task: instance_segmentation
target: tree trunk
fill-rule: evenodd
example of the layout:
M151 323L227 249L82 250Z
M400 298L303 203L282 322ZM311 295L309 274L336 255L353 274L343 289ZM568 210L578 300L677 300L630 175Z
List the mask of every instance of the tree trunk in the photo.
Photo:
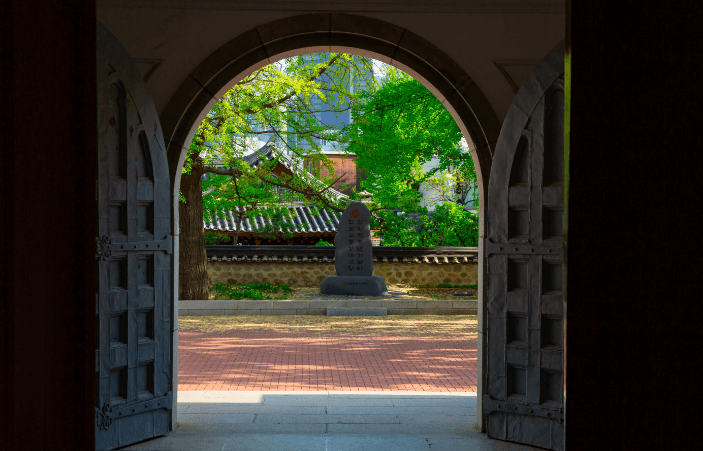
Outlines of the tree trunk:
M180 249L179 258L179 300L207 300L209 296L208 277L206 265L206 254L203 223L202 173L202 166L194 161L190 174L182 174L180 188L187 203L179 202L179 218L180 234L179 245Z
M234 237L233 244L234 245L236 245L238 241L238 238L240 233L241 223L243 218L243 214L239 214L238 216L236 228L236 233Z

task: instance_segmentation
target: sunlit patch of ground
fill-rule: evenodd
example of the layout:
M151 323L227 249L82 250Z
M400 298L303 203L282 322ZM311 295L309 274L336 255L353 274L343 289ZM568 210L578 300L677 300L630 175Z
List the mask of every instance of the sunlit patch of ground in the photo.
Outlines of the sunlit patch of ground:
M323 391L328 390L358 392L382 391L475 392L477 388L477 316L448 315L365 317L329 317L321 315L281 316L189 316L179 318L179 350L178 391Z
M179 330L184 332L225 333L236 331L266 331L297 335L302 338L319 337L358 337L362 335L377 337L381 336L392 337L437 338L441 339L456 338L476 339L477 327L477 315L395 315L383 317L350 317L315 315L286 315L284 316L187 316L179 318Z

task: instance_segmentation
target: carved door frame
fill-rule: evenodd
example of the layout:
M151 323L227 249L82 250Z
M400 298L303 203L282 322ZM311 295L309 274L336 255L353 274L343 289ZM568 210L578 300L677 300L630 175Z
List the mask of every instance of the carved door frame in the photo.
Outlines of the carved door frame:
M171 276L172 254L170 183L165 147L156 109L142 79L129 55L119 42L102 24L97 23L98 142L97 175L95 190L97 202L96 272L97 288L95 303L96 339L95 371L98 375L95 388L95 423L96 445L97 449L111 449L168 433L170 427L173 396L171 389Z
M565 311L563 276L565 270L563 172L563 116L561 130L547 115L560 111L552 96L559 91L563 93L564 45L562 40L539 64L516 95L504 121L493 158L487 197L485 237L482 241L484 253L484 271L479 272L484 279L484 301L479 309L480 345L479 360L484 367L479 401L483 427L492 437L556 449L564 448L565 395L563 382L565 352L563 326Z

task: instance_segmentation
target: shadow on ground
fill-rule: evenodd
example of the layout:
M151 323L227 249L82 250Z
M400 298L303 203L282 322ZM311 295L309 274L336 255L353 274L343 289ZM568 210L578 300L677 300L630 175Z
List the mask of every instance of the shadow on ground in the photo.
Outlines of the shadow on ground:
M351 394L347 392L309 392L304 394L283 392L212 392L181 392L178 396L178 427L168 435L120 449L138 450L251 451L287 451L408 450L457 451L461 450L484 451L509 451L530 450L535 448L488 439L484 434L476 432L476 393L427 393L397 392L378 394Z

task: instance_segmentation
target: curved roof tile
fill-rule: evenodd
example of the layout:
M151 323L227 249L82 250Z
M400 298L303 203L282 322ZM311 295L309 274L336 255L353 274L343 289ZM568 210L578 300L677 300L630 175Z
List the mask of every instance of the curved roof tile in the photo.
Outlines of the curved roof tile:
M325 192L331 195L335 200L347 200L348 196L332 188L328 188L325 184L305 170L301 162L297 162L269 143L259 149L248 155L241 158L253 168L257 168L265 161L276 160L285 167L287 168L310 186L319 189L327 188Z
M288 208L288 214L283 217L283 223L291 226L291 232L298 233L336 232L339 224L340 213L326 209L319 209L316 215L309 206L292 205ZM265 161L276 160L314 188L323 189L336 201L349 199L346 195L332 188L328 188L319 180L303 168L302 164L295 161L272 145L268 143L251 154L242 158L253 168L259 167ZM204 228L208 230L228 232L235 232L237 223L236 213L237 210L222 211L213 218L204 221ZM268 225L273 225L270 220L260 215L252 218L244 217L241 224L241 232L250 232ZM278 232L284 232L279 226Z
M294 233L305 233L336 232L341 214L327 209L319 209L316 215L309 206L290 206L287 207L288 213L283 215L283 223L291 225L291 230L287 230ZM236 210L221 211L213 217L203 221L204 229L211 231L236 232ZM247 217L243 218L240 232L251 232L266 226L273 226L273 222L270 219L260 215L251 218ZM283 232L282 228L278 227L278 232Z

